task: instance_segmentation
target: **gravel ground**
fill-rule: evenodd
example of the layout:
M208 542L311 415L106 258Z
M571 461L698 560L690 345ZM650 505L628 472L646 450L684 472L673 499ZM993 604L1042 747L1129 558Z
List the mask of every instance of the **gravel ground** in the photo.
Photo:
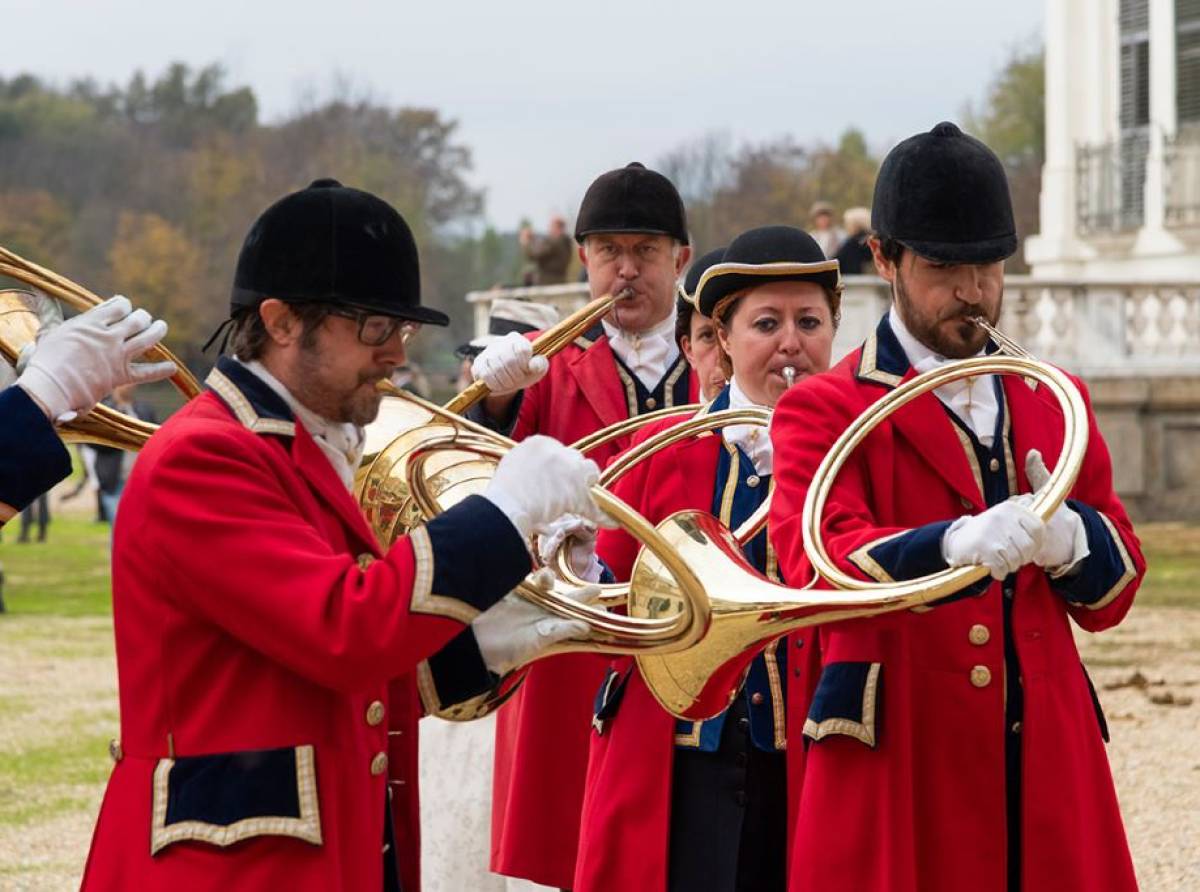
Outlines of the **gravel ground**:
M101 618L4 617L0 675L7 683L0 693L0 751L25 768L21 774L0 772L0 890L65 890L77 887L109 764L105 742L118 728L111 623ZM1112 735L1109 752L1142 890L1149 892L1192 892L1200 887L1200 644L1200 611L1171 608L1135 608L1121 627L1097 636L1080 633L1076 636L1105 708ZM62 782L38 783L39 769Z

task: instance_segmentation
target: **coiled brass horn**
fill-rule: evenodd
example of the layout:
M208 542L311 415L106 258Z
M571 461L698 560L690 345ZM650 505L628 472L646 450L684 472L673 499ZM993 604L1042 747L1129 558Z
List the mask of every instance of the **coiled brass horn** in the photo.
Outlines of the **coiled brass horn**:
M766 579L745 560L735 537L712 516L694 510L677 513L658 525L658 531L705 587L712 621L700 642L683 652L637 655L637 661L646 683L662 706L677 717L695 720L713 717L729 705L753 656L770 641L799 628L851 618L873 616L933 602L985 577L989 571L981 566L955 568L908 581L883 584L858 580L840 570L828 555L820 536L821 515L837 474L854 449L885 419L909 402L945 384L981 374L1012 374L1042 382L1058 400L1066 420L1063 451L1047 485L1036 494L1031 509L1045 521L1058 508L1076 481L1087 448L1088 430L1086 410L1081 394L1066 375L1054 367L1034 359L984 321L976 320L999 344L1003 353L953 362L912 378L872 405L843 432L822 461L808 490L802 516L803 544L815 570L833 589L792 589ZM652 554L642 553L635 568L629 596L629 615L647 619L664 619L683 608Z
M82 312L104 302L97 294L0 246L0 275L19 281L41 294L19 290L0 290L0 353L7 362L15 366L22 351L35 341L41 323L37 303L52 298ZM58 435L66 442L85 442L133 451L141 448L158 426L129 416L103 405L97 405L91 412L57 427ZM168 360L176 363L177 371L170 379L178 391L187 399L200 393L200 385L179 359L160 344L145 352L148 360Z

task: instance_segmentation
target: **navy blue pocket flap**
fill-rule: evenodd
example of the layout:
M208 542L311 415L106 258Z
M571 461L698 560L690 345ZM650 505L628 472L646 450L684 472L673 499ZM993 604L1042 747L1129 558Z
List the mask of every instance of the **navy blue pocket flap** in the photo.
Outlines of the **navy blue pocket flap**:
M816 743L832 735L850 736L875 749L878 742L878 719L882 702L882 664L877 662L837 662L824 665L803 729L803 735Z

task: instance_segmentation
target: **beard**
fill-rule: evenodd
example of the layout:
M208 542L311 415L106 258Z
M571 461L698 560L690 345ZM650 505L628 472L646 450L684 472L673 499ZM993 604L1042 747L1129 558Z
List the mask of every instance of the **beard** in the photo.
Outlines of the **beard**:
M972 322L972 317L980 316L993 325L997 323L1002 303L1002 297L990 313L983 305L968 305L958 301L941 313L931 313L920 309L910 297L903 277L897 268L894 284L895 301L906 327L917 340L941 356L950 359L962 359L977 355L984 347L989 337L987 331ZM953 320L950 333L945 330L944 324Z
M363 428L377 418L383 396L373 385L377 380L387 377L388 372L385 368L370 369L358 373L356 383L352 386L336 386L329 381L323 354L317 346L310 349L302 350L295 371L298 394L302 395L304 404L315 413L332 422L353 424Z

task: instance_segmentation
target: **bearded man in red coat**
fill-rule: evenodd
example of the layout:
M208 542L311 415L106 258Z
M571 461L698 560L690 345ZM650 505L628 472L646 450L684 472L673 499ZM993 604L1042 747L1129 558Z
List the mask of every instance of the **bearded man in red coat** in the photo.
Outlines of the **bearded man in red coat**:
M531 568L526 542L534 527L568 512L596 515L587 490L599 473L594 464L545 437L521 443L500 462L489 488L383 549L349 490L363 448L363 428L379 411L377 384L405 362L405 341L424 323L446 325L445 314L420 305L417 252L409 227L392 207L368 193L320 180L271 206L251 228L239 258L230 312L235 357L222 357L207 381L208 390L179 411L148 441L127 484L114 533L113 596L122 732L82 885L87 890L368 890L419 889L415 767L418 679L443 702L456 702L490 687L495 677L581 629L506 594Z
M925 610L830 624L819 629L822 671L812 695L795 685L788 708L804 715L803 741L789 742L789 754L803 755L791 856L790 888L926 892L1137 888L1105 751L1108 728L1072 638L1071 622L1094 633L1121 621L1144 574L1144 562L1126 512L1113 490L1110 456L1089 409L1089 447L1071 497L1044 523L1027 507L1061 452L1064 418L1053 396L1015 376L984 375L925 394L893 414L862 442L831 489L820 531L829 553L844 571L879 581L910 579L949 567L984 565L991 577ZM901 142L884 160L875 187L872 249L877 270L893 287L894 305L867 341L826 374L803 381L781 399L773 422L776 482L770 530L788 580L812 578L800 535L802 506L817 467L838 436L871 404L922 370L996 349L972 318L999 319L1005 260L1017 247L1006 177L994 153L950 123Z
M529 339L513 333L486 348L473 365L475 377L486 382L492 395L469 416L518 439L541 433L567 444L621 420L660 409L697 401L697 382L674 338L676 281L691 256L683 202L669 179L635 162L599 176L584 194L574 232L593 298L611 293L623 297L607 318L548 361L531 355ZM569 888L573 879L587 761L593 698L608 661L591 654L566 654L543 660L526 672L524 683L497 716L492 829L492 870L556 888ZM628 436L590 453L601 466L629 444Z

